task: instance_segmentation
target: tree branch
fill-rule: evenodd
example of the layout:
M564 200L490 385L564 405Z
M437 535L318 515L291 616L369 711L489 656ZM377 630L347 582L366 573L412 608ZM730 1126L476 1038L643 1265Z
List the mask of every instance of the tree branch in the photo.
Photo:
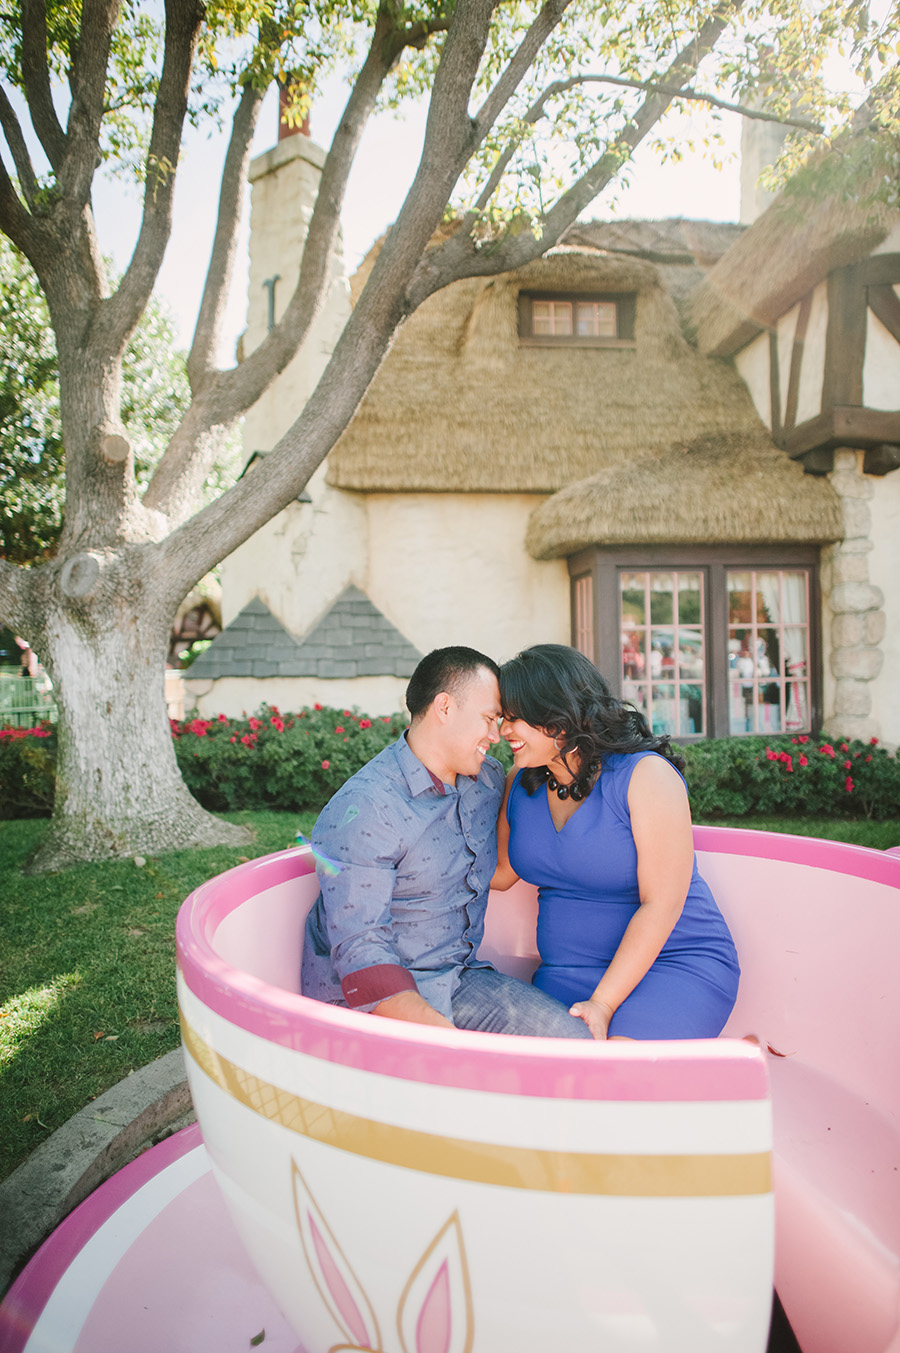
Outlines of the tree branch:
M769 113L723 100L713 95L687 88L679 89L652 81L642 81L607 75L584 74L551 83L534 101L521 119L524 124L533 125L544 116L547 102L553 97L581 84L597 83L644 90L651 93L668 94L674 99L694 100L753 119L794 127L816 134L824 134L823 125L805 119ZM520 141L511 141L501 153L488 180L473 209L464 219L464 227L473 223L479 213L485 209L492 198L519 146Z
M129 266L115 294L104 303L97 321L97 330L114 349L124 347L140 318L152 293L170 235L176 171L188 98L189 82L198 32L205 13L201 0L166 0L166 28L163 66L155 105L150 144L146 161L144 202L141 228Z
M514 54L476 115L475 120L478 145L484 139L531 66L538 53L549 35L557 25L572 0L551 0L542 9L530 27L517 50Z
M280 321L257 348L236 367L208 377L157 466L144 497L145 505L181 517L191 508L195 488L209 470L208 460L196 454L200 437L212 426L228 426L257 400L274 378L286 367L306 337L327 293L346 185L362 132L374 107L377 95L397 55L397 35L387 2L381 2L368 55L338 125L324 167L307 235L296 289Z
M29 206L33 207L38 189L37 181L18 119L6 93L0 85L0 124L11 153L22 191Z
M36 222L23 205L4 163L0 158L0 229L25 255L38 272L40 238Z
M12 564L5 560L0 559L0 622L17 632L27 629L30 621L33 625L33 610L31 604L36 579L42 572L41 568L28 569ZM34 638L33 634L28 634L28 639Z
M187 363L187 371L192 390L195 394L212 369L222 319L227 301L235 260L243 193L258 114L265 92L248 83L244 88L234 115L230 140L223 170L215 235L195 332Z
M66 151L59 170L59 181L63 193L64 209L72 221L79 218L89 199L92 179L99 162L99 141L104 108L106 77L112 38L121 0L84 0L81 14L80 37L72 60L70 80L71 98L66 134Z
M177 529L163 545L172 594L183 595L199 568L209 567L235 548L296 495L350 422L407 310L406 287L441 218L457 175L448 176L440 157L446 147L456 156L459 146L471 139L473 123L468 114L468 100L484 48L494 6L493 0L460 0L453 15L434 87L425 144L413 187L373 268L372 278L361 296L314 391L297 420L267 457L265 476L248 476Z
M704 57L712 50L731 18L744 2L736 0L727 15L722 9L713 15L675 58L661 81L646 81L649 92L637 113L615 140L558 200L541 222L540 239L529 231L509 236L487 248L478 249L469 231L477 211L469 212L463 223L464 227L423 258L409 290L409 308L414 309L431 293L464 276L496 275L525 265L547 251L547 240L557 241L582 211L607 186L691 78ZM486 188L479 200L479 206L486 206ZM496 166L489 182L493 182L497 172Z
M403 287L396 284L390 297L382 287L358 303L315 390L298 417L266 458L265 473L246 475L229 490L186 521L155 548L166 558L162 576L165 580L167 603L175 607L196 579L239 546L297 495L351 420L379 366L402 315Z
M713 107L740 114L745 117L800 129L816 134L823 134L824 127L807 119L770 113L727 101L710 94L684 87L680 88L651 80L643 81L608 75L583 74L552 83L542 94L533 107L544 104L548 98L581 84L598 83L637 89L669 96L673 101L683 99L703 102Z
M47 51L46 14L45 0L22 0L22 70L24 89L32 123L52 168L57 172L64 157L66 146L65 134L58 120L52 99Z

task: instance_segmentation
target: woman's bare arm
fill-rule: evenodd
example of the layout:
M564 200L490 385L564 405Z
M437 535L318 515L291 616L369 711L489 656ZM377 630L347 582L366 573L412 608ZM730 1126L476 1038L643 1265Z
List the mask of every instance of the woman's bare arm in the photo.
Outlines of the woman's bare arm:
M661 757L644 757L634 770L627 795L637 856L638 885L641 904L629 923L609 967L588 1001L578 1002L570 1009L587 1023L595 1038L605 1039L610 1018L654 963L681 914L693 871L693 843L691 817L685 785L675 768Z
M498 863L491 882L491 889L504 891L511 887L519 878L510 863L508 851L509 835L509 825L507 815L507 803L515 773L512 769L508 774L503 798L498 818L497 828L498 848Z

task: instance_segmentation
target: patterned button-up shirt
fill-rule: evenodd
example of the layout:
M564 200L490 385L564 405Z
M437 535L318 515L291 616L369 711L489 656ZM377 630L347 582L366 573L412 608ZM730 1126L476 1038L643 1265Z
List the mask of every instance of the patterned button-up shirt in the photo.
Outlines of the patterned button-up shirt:
M464 966L491 966L477 960L489 890L497 859L496 824L505 775L496 759L485 758L477 777L458 776L456 786L442 784L411 751L404 734L345 783L322 812L311 835L321 891L307 921L302 968L302 989L305 996L366 1010L402 990L417 990L434 1007L450 1019L452 997Z

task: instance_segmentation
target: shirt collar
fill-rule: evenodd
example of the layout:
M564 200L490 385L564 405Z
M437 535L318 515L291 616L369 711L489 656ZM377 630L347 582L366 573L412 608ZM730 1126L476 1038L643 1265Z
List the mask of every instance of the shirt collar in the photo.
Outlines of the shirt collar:
M422 763L409 746L405 730L394 745L398 764L403 773L412 794L417 795L430 788L434 788L441 794L447 793L444 784Z
M405 777L411 793L416 795L431 786L440 794L446 794L447 788L439 778L421 762L409 746L406 729L394 745L398 763ZM457 775L457 782L466 781L477 782L478 776Z

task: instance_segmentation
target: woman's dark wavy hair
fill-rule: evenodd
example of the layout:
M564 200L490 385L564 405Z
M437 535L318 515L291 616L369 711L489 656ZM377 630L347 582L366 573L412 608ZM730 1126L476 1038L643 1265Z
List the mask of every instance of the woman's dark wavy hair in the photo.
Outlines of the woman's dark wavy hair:
M560 740L560 755L574 776L580 765L583 778L588 767L601 766L605 756L614 753L628 753L649 750L663 754L682 772L686 761L671 744L668 735L654 735L644 715L635 707L616 698L596 666L580 652L564 645L542 644L526 649L500 667L501 706L505 717L518 718ZM529 795L547 780L543 768L526 768L521 781ZM577 757L572 765L569 757Z

